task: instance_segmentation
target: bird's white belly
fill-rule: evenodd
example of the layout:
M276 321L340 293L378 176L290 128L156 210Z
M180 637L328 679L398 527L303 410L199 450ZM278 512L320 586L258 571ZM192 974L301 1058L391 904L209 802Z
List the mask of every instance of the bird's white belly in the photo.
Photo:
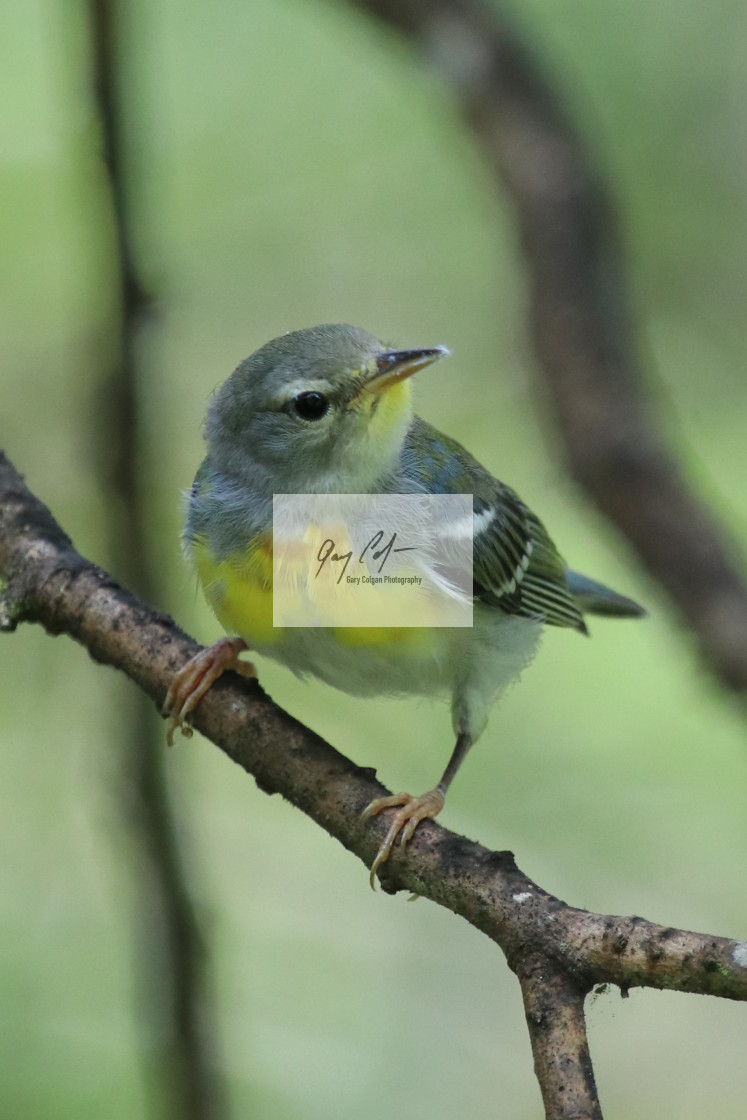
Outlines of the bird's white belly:
M449 693L456 700L461 695L473 694L487 707L530 662L536 651L541 630L541 622L513 616L476 604L473 628L453 628L398 630L350 631L321 628L287 628L279 641L254 646L258 652L278 661L300 676L312 675L345 692L362 696Z
M354 635L344 631L325 628L288 628L281 639L266 646L258 645L256 650L276 660L300 676L312 675L343 691L360 696L388 694L430 693L449 688L448 654L458 643L443 637L443 631L423 631L421 638L416 631L414 637L399 638L395 631L390 638L372 634L367 641L364 632L356 630Z

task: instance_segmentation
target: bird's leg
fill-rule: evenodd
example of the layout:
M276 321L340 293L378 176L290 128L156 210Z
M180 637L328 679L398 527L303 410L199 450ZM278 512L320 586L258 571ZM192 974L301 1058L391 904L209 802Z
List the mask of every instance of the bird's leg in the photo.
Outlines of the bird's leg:
M249 648L244 640L238 637L221 639L192 657L176 674L170 685L161 714L168 717L167 742L171 747L177 728L186 736L191 736L192 730L184 721L223 672L230 669L248 678L256 678L257 674L253 664L239 660L239 654Z
M473 740L467 732L460 732L448 764L440 781L434 789L416 798L405 792L376 799L367 806L362 815L363 819L374 816L386 809L400 807L394 815L386 837L379 848L370 871L371 888L375 888L375 876L381 864L387 860L399 835L402 847L409 841L421 820L435 818L444 806L446 793Z

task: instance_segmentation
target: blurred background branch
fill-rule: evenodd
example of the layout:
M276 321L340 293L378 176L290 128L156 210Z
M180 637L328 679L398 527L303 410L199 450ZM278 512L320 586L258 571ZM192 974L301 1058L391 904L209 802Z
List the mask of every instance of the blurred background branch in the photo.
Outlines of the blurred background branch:
M163 731L144 695L131 693L119 706L109 734L119 747L126 795L116 802L125 815L133 845L132 876L137 908L132 956L142 1030L142 1058L149 1086L151 1115L182 1120L217 1120L226 1115L221 1082L217 1027L209 978L208 950L198 924L193 896L199 894L198 873L184 854L164 769ZM150 549L142 473L142 414L138 388L143 375L139 360L138 334L146 316L154 311L154 299L146 292L136 265L126 139L124 90L128 81L122 63L127 53L125 6L115 0L87 0L91 53L92 90L99 121L102 164L99 185L107 198L111 241L111 289L110 332L101 341L101 368L109 370L95 389L94 443L96 473L105 489L106 541L116 575L147 601L157 601L159 593L149 556Z
M733 558L737 551L734 541L692 491L653 420L653 404L647 398L612 191L565 107L561 92L548 78L506 9L477 0L356 0L356 6L410 36L426 61L449 85L499 187L513 202L529 272L531 337L544 397L550 401L564 444L568 467L576 481L631 544L641 562L664 589L697 640L709 668L729 690L747 691L747 588Z

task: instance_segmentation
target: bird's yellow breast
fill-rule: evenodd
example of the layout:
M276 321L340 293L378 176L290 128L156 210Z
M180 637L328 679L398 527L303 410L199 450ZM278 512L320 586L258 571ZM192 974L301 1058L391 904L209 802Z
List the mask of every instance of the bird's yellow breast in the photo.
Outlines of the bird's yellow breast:
M273 629L272 564L272 540L265 537L253 547L220 560L213 555L204 538L197 538L192 544L192 557L207 601L221 624L228 633L241 635L248 642L265 644L275 642L280 634Z
M196 538L191 545L192 557L207 601L226 632L242 636L252 650L293 640L293 628L273 627L273 552L271 535L266 534L249 548L221 560L215 558L204 538ZM426 654L428 631L410 627L337 627L333 631L336 642L341 646L351 649L377 647L383 655L405 648L412 650L422 647Z

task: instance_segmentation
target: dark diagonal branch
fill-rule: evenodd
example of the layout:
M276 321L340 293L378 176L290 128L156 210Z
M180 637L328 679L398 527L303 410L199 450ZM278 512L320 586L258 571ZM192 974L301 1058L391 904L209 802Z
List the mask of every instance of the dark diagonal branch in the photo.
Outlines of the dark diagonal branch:
M597 983L614 983L624 989L647 986L747 1000L747 943L662 927L641 919L594 914L572 908L542 890L518 869L510 852L491 852L430 822L422 824L405 853L398 848L384 870L384 887L391 891L406 889L448 908L494 939L521 980L537 1069L549 1117L599 1117L583 1022L582 999ZM78 554L46 508L29 491L6 457L0 455L0 629L13 630L20 622L36 622L53 634L65 633L84 645L94 660L119 668L160 707L174 671L199 649L166 615L155 612ZM359 820L363 807L384 791L372 772L355 766L310 730L276 706L257 684L228 674L211 689L195 713L195 726L252 776L263 791L282 794L369 866L386 828L385 822Z
M731 690L747 690L747 591L732 559L738 550L689 487L650 418L652 407L645 399L641 361L635 341L620 238L611 194L557 91L546 78L531 49L503 9L475 0L355 0L355 6L407 35L449 85L501 189L511 197L519 223L529 275L532 333L544 393L552 402L573 477L631 544L644 566L662 586L698 640L702 654L716 676Z

